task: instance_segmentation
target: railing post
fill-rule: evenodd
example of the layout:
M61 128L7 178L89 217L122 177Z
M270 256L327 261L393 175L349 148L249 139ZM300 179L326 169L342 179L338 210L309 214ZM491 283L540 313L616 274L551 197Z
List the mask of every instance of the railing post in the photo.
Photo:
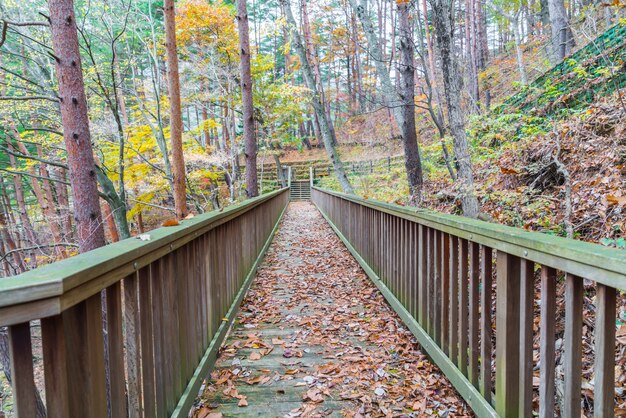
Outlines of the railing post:
M519 364L520 350L519 341L520 333L519 329L520 323L520 258L498 250L497 257L497 282L496 317L496 410L500 416L510 418L519 417Z
M291 187L292 173L292 167L290 166L288 166L288 185L289 189Z
M309 172L310 176L310 187L313 187L313 176L314 178L313 172L313 168L312 166L308 167L310 168L310 174Z

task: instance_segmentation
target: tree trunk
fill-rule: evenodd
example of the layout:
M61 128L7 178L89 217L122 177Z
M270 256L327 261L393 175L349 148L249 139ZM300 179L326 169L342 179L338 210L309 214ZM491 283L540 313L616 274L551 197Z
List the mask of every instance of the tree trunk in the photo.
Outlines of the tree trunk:
M521 35L519 29L519 22L518 13L510 21L512 28L516 53L516 60L520 77L520 83L523 85L527 85L528 81L526 73L525 66L523 62L523 56L521 48Z
M257 153L257 144L255 132L255 125L253 101L250 55L250 50L248 17L246 5L246 0L237 0L237 17L239 37L241 82L243 115L243 136L245 147L246 169L246 189L248 198L258 196Z
M452 50L453 28L453 20L454 1L451 5L448 0L430 0L433 16L437 45L440 53L445 95L449 117L449 123L454 142L454 152L457 165L457 185L461 198L462 207L464 215L475 218L479 213L478 201L474 193L474 182L469 147L465 131L464 120L461 104L460 79L457 68L458 64Z
M12 175L14 185L15 197L17 204L20 220L25 234L30 246L35 246L39 244L27 210L22 183L22 176L15 174ZM11 140L7 138L5 141L9 150L9 162L14 169L18 169L17 163L14 155L10 153L14 151L14 148ZM33 261L37 261L33 256Z
M59 211L61 215L61 222L63 229L64 240L67 242L73 242L74 240L72 226L72 217L71 210L69 206L69 200L67 188L65 184L58 182L56 187ZM57 179L62 182L67 181L66 169L61 167L56 167L54 170L56 178Z
M166 41L166 49L168 72L168 91L170 106L170 127L172 162L172 171L174 187L173 193L174 197L176 216L179 219L183 219L187 215L186 194L186 179L184 158L182 146L182 115L180 93L180 85L176 39L175 14L175 0L164 0L164 10Z
M401 88L399 94L402 105L400 111L403 115L401 127L405 158L405 166L409 187L409 203L413 206L419 206L422 200L423 177L415 120L415 99L414 95L415 89L414 47L410 17L411 1L397 2L399 27L399 49L401 60L399 67Z
M465 30L468 55L467 56L469 67L468 66L469 91L473 106L472 110L476 112L480 110L480 101L479 90L478 73L477 58L478 54L477 33L475 23L474 0L465 0Z
M279 0L284 8L287 18L287 22L290 27L290 32L293 45L297 52L300 58L302 70L306 83L312 94L312 104L319 121L323 142L330 160L334 168L336 176L341 187L344 192L350 194L354 193L353 189L346 175L340 158L333 145L333 141L331 131L329 127L330 122L327 117L315 80L311 66L307 58L305 49L289 4L289 0Z
M79 248L81 252L89 251L105 244L104 231L98 193L94 161L89 128L89 123L76 24L73 5L73 0L49 0L50 21L53 48L55 53L61 114L64 131L64 141L66 146L74 206L74 214L77 226Z
M350 0L351 5L362 24L367 40L369 55L373 58L377 73L387 105L390 107L396 122L401 131L404 149L405 165L410 194L410 204L417 205L421 202L423 179L415 121L414 97L415 83L413 61L414 61L412 31L409 14L412 6L410 2L398 3L398 16L400 31L398 38L400 43L401 63L399 67L401 78L401 89L399 93L392 84L388 68L384 61L382 50L372 21L367 11L367 0L363 0L357 5L356 0Z
M552 52L551 56L552 64L556 65L562 61L574 45L574 40L572 32L570 28L567 14L564 3L564 0L548 0L548 6L552 36Z
M540 6L540 12L539 14L542 27L541 31L544 35L549 32L548 31L548 27L550 26L550 18L548 2L550 0L539 0Z
M31 186L37 200L42 210L44 216L47 220L52 236L53 242L58 244L64 241L57 219L57 214L54 208L54 202L47 199L41 186L39 183L38 176L34 166L32 166L28 169L31 175ZM63 246L55 246L56 255L61 259L66 258L67 254ZM25 145L19 140L17 144L20 151L25 156L31 155Z

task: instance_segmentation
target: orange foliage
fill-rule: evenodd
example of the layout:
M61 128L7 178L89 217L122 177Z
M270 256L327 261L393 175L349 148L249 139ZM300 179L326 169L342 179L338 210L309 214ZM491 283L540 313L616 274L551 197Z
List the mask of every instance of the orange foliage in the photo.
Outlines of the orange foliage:
M211 4L206 0L185 0L177 9L177 39L183 50L188 52L192 48L214 48L228 59L235 59L238 53L238 36L233 8L219 0Z

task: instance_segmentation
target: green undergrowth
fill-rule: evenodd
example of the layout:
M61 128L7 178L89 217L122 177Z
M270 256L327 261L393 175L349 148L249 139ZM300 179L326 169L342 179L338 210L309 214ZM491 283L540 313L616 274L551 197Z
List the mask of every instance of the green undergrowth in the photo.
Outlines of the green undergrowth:
M562 110L584 108L599 98L606 96L626 86L626 73L625 69L626 55L626 22L620 22L608 30L584 47L570 56L509 98L495 109L496 113L505 114L518 112L540 116L547 116L558 115Z

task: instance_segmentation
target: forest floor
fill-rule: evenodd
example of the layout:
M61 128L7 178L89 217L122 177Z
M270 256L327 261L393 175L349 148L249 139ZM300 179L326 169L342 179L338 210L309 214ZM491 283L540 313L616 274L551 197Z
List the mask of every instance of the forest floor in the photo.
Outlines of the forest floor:
M310 203L291 203L280 228L243 302L234 327L221 349L214 369L193 412L195 418L213 418L229 416L298 417L338 416L350 417L417 416L472 416L472 412L437 367L426 358L412 335L393 311L316 209Z

